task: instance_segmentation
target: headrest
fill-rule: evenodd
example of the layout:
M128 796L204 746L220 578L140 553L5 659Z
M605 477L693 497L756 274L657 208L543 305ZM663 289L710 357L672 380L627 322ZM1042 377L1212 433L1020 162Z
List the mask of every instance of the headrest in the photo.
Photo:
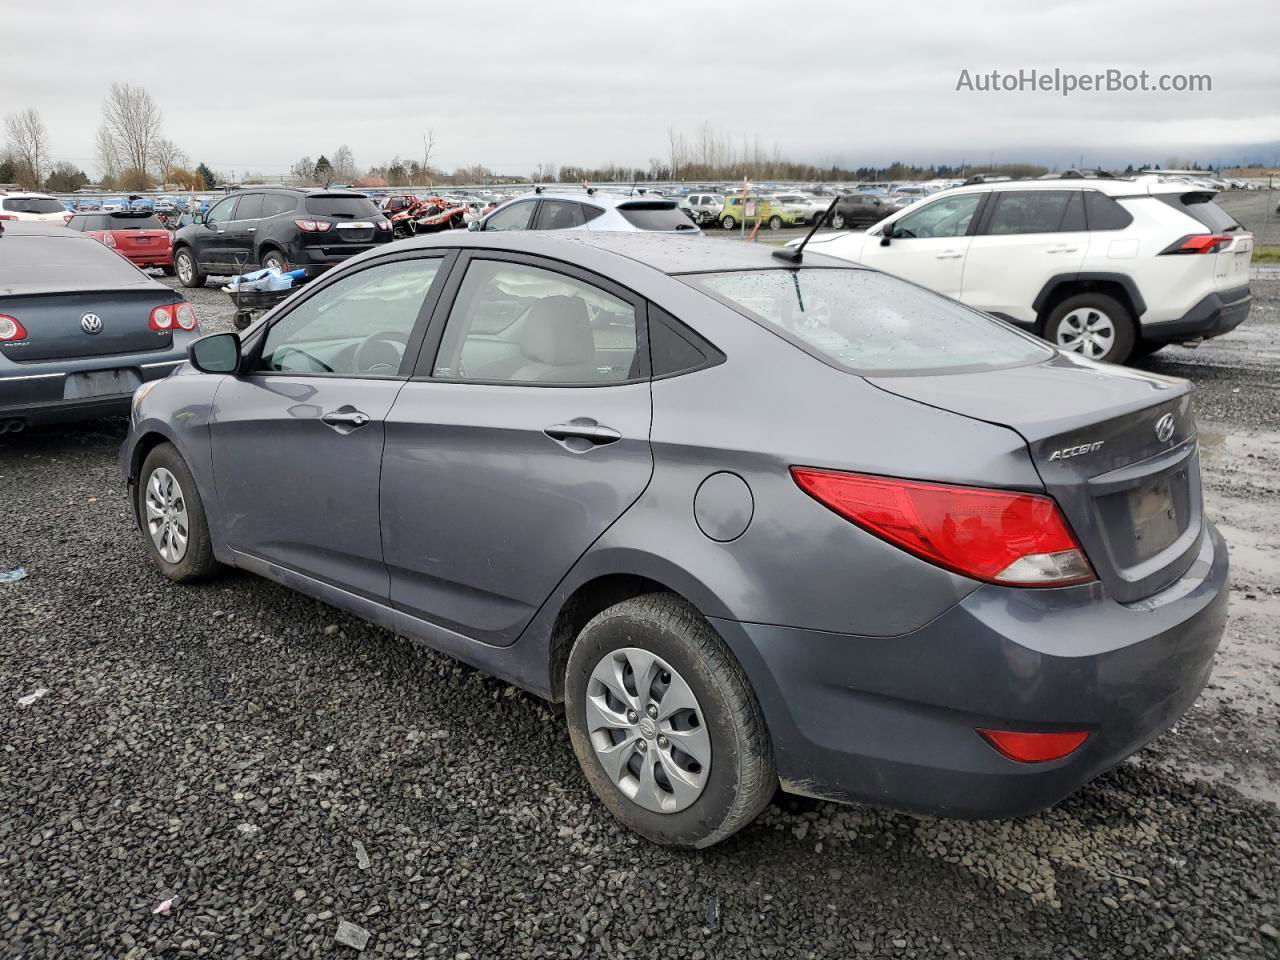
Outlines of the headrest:
M554 296L541 299L534 303L521 321L517 340L525 357L532 361L557 366L570 366L588 362L595 357L595 344L584 301L577 297Z

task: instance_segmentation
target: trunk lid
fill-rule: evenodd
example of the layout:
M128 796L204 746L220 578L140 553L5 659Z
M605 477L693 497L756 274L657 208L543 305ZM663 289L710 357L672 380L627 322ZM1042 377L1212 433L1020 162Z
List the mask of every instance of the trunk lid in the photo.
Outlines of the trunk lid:
M170 243L170 232L163 228L156 229L122 229L110 231L117 252L124 255L135 254L145 255L164 251Z
M1201 486L1196 429L1187 382L1118 367L1099 365L1062 353L1039 364L971 373L925 376L867 378L877 387L915 401L1013 429L1023 436L1047 492L1058 502L1098 576L1118 602L1131 603L1157 592L1184 574L1196 555L1203 533Z
M0 297L0 312L15 318L27 332L26 340L0 344L0 353L8 360L22 362L64 359L164 350L172 348L172 332L152 330L149 325L151 310L156 306L180 301L171 291L144 287L140 289L31 293ZM85 317L97 317L97 323Z

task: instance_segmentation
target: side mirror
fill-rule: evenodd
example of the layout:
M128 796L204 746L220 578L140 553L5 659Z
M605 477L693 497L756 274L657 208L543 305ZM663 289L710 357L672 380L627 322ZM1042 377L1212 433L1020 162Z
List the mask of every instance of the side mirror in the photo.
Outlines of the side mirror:
M188 356L193 366L202 373L221 374L234 373L239 369L241 361L241 346L239 336L235 333L227 332L205 336L191 343L188 348Z
M473 232L477 232L481 230L481 221L473 219L468 224L468 231Z
M880 244L882 247L891 245L889 244L893 236L893 227L891 225L885 227L882 231L880 239Z
M195 224L200 224L204 222L204 218L203 214L199 212L192 213L192 222Z

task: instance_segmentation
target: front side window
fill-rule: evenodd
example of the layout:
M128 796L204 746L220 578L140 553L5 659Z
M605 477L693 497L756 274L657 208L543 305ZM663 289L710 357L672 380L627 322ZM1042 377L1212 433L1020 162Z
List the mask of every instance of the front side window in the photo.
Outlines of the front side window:
M1057 191L1022 190L999 192L995 195L995 208L986 232L993 235L1013 235L1063 232L1072 199L1078 200L1078 191ZM1082 222L1075 229L1084 228Z
M981 200L982 194L970 193L936 200L915 209L892 223L892 237L901 239L922 238L953 238L965 235Z
M440 257L394 261L373 266L337 280L297 306L268 330L258 367L262 371L351 376L392 376L398 373L407 343L441 263Z
M637 340L635 308L631 304L581 280L538 267L498 261L476 260L469 267L449 316L435 362L434 375L439 378L520 383L600 384L626 381L637 376Z
M858 374L914 373L961 369L986 369L1041 361L1052 355L1051 348L973 309L885 274L862 270L781 268L688 276L682 279L822 359Z
M232 219L235 207L239 198L237 196L223 200L211 208L205 218L205 222L210 225L219 223L223 223Z
M484 227L486 231L500 231L523 230L529 229L529 222L535 206L534 201L524 201L492 214L485 223Z

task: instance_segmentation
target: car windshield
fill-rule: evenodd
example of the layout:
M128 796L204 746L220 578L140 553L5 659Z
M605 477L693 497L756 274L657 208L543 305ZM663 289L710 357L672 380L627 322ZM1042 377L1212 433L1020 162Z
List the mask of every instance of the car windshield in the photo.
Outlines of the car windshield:
M145 278L128 260L100 244L73 233L65 237L15 236L0 238L3 249L0 258L0 290L29 285L64 284L69 276L74 276L77 284L96 283L140 283Z
M334 195L314 195L305 197L304 207L307 213L341 219L371 219L380 215L378 209L372 201L365 197Z
M28 197L5 197L3 201L3 209L7 211L37 214L44 214L58 212L65 212L65 207L60 201L50 198Z
M909 373L988 369L1041 361L1053 354L1050 348L992 318L933 293L884 274L864 270L816 268L778 269L690 275L683 279L746 316L779 333L816 356L852 372L864 374Z

